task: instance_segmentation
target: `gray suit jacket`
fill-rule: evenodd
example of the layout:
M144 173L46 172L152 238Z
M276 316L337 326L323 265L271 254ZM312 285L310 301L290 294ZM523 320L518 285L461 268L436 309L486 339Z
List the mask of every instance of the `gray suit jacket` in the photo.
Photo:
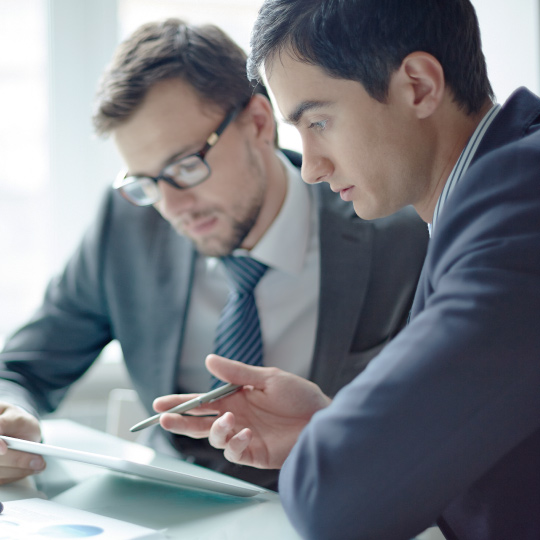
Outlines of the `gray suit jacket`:
M188 308L196 254L191 243L177 234L153 208L135 208L111 190L106 196L97 219L61 275L51 281L43 303L30 322L11 336L0 356L0 399L16 403L37 414L55 410L71 384L90 367L104 346L115 338L120 342L128 371L141 400L150 413L152 401L158 396L177 392L177 372L182 345L184 324ZM324 185L314 187L320 217L321 283L318 327L311 377L330 396L356 375L405 324L428 243L426 227L411 208L385 219L368 222L358 218L350 204L344 202ZM196 454L202 442L175 443L185 452ZM164 431L158 428L152 433L153 444L159 446L157 433ZM215 467L214 457L198 461ZM287 154L298 165L298 154ZM191 444L187 451L182 444Z

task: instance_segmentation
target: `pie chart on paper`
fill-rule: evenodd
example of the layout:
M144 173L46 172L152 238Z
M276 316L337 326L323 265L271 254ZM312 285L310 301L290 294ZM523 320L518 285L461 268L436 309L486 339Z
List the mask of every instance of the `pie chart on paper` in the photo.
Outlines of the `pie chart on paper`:
M94 537L103 533L105 531L101 527L85 525L71 524L67 524L63 525L55 525L44 527L37 532L37 537L51 538L55 539L84 538Z

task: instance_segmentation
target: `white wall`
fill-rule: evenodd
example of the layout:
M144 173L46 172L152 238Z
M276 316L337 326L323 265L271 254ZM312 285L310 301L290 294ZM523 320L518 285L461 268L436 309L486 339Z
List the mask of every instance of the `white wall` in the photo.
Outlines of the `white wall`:
M98 80L103 68L110 60L117 43L117 31L118 25L116 0L47 0L49 23L49 75L50 137L50 191L52 200L54 248L56 264L56 270L62 267L64 261L78 243L81 235L95 214L96 208L105 187L112 182L121 164L111 142L98 139L94 136L91 124L92 104Z
M513 90L520 86L526 86L536 94L540 94L540 0L471 0L476 9L480 26L484 50L488 67L488 74L499 102L503 103Z

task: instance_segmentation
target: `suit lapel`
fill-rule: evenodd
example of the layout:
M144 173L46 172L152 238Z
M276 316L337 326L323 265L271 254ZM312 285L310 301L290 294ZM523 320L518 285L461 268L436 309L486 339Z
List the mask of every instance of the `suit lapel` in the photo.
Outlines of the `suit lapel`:
M340 371L342 363L346 362L350 349L351 342L363 305L369 280L372 258L373 229L370 224L356 217L352 205L326 195L325 187L321 185L315 192L319 208L319 227L321 262L319 312L315 347L310 378L326 392L334 393L335 380Z

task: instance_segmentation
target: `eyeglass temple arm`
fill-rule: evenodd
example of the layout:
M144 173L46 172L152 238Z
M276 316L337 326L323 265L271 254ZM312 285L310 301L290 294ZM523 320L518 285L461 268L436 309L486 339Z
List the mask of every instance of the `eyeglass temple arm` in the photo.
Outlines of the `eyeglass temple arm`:
M199 156L204 159L205 156L209 149L215 145L219 139L220 136L226 128L236 117L241 111L245 107L236 107L230 111L223 121L218 127L215 131L210 134L203 149L199 152Z

